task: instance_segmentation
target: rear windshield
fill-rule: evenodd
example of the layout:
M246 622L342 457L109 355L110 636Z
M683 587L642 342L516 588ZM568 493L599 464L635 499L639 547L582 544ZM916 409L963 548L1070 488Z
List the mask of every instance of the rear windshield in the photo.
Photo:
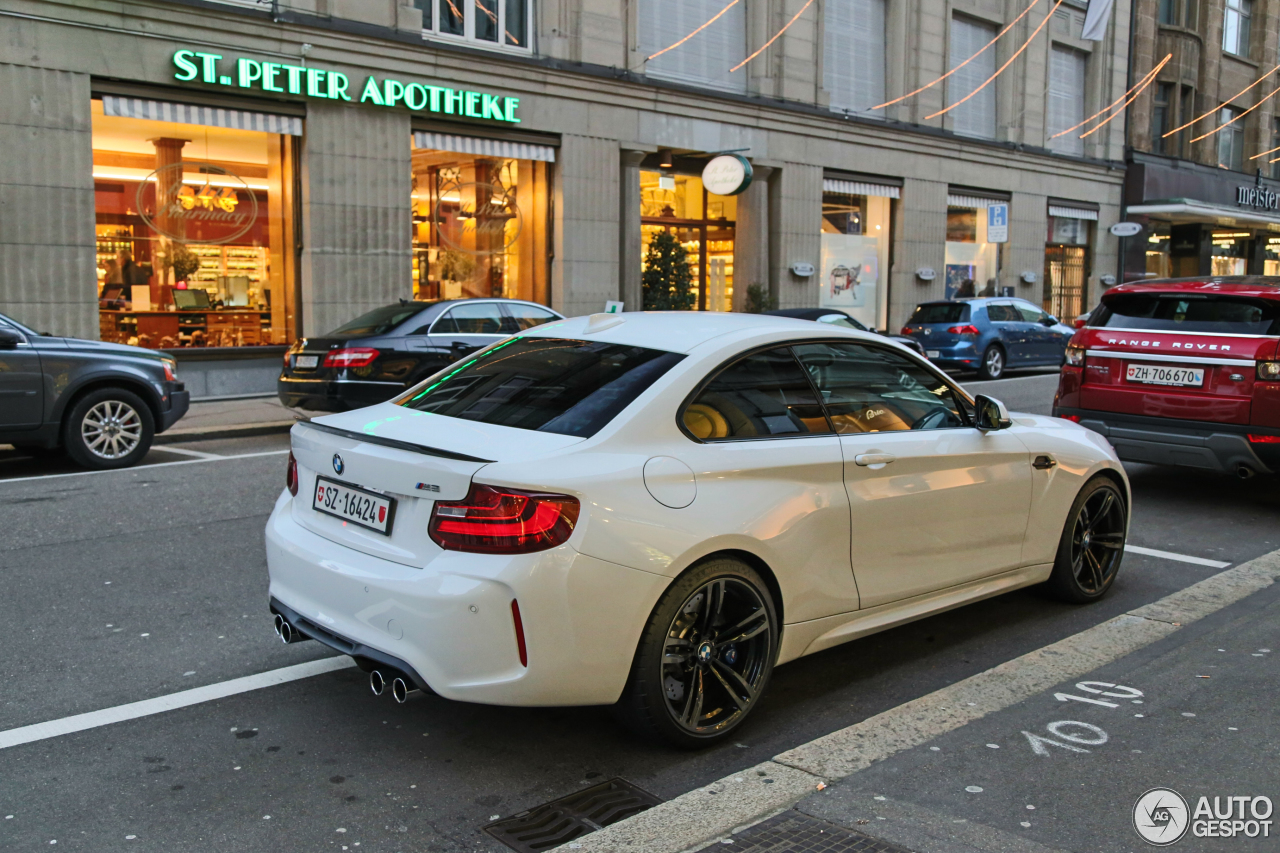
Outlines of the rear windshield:
M414 389L395 402L419 411L504 426L582 437L592 436L685 356L636 346L566 339L536 337L513 339L484 352L422 388Z
M965 322L970 319L970 306L965 303L932 303L919 305L908 321L909 324L950 323Z
M1252 335L1274 335L1280 333L1280 304L1268 300L1221 295L1121 293L1107 298L1090 319L1089 326L1175 332L1191 332Z
M325 337L342 337L375 336L385 334L400 324L429 307L431 303L421 302L412 302L405 304L398 304L375 309L364 314L328 333Z

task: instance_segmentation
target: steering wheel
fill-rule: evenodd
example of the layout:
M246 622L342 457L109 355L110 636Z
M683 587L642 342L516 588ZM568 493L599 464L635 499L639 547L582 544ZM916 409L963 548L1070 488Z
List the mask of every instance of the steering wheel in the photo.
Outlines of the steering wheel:
M949 425L954 418L954 413L945 406L937 406L929 411L911 425L911 430L922 430L943 428Z

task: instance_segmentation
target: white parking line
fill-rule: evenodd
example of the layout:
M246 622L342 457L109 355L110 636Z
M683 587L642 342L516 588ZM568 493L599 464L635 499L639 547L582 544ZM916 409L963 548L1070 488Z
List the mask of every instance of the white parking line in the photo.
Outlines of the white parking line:
M180 461L159 463L128 468L100 471L81 471L58 474L39 475L26 477L18 477L6 479L0 477L0 484L83 476L110 474L184 465L209 463L287 454L289 450L278 450L222 456L215 456L208 453L209 458L200 458Z
M355 665L354 659L344 656L337 656L283 668L123 705L0 732L0 749L11 747L147 716L347 668Z
M1214 568L1227 568L1231 563L1169 552L1126 544L1125 552L1182 562Z
M226 458L226 454L216 454L179 448L165 445L153 448L154 450L167 453L171 453L205 459L219 459Z

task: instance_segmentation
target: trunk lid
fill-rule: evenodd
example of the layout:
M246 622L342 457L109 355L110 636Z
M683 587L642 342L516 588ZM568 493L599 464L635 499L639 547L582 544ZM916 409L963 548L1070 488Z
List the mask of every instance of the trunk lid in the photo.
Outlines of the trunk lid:
M355 411L323 417L295 425L290 438L298 466L299 490L292 503L292 516L299 525L321 536L355 550L411 566L422 567L441 551L426 533L435 500L458 500L467 496L474 474L491 461L517 462L542 456L580 442L580 438L493 425L421 412L388 403ZM385 534L366 529L313 508L318 478L372 492L395 501L390 530Z

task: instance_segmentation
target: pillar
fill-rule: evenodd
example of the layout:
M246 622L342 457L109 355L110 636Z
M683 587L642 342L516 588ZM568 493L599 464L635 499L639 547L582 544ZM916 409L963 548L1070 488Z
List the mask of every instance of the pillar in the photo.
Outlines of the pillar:
M734 311L744 311L748 286L759 283L766 292L770 292L769 255L769 179L773 171L771 167L753 165L753 179L747 190L738 195L734 241L734 280L732 303Z
M642 250L640 166L647 152L623 149L621 155L620 210L619 214L620 232L619 272L620 284L618 299L624 303L624 310L638 311L643 309L642 275Z

